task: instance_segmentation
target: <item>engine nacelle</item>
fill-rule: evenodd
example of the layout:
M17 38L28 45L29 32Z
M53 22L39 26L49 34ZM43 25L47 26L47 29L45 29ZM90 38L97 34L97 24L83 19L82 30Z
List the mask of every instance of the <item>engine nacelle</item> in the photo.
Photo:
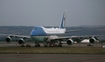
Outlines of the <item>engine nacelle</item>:
M97 38L93 37L92 36L89 40L90 44L91 43L99 42Z
M68 39L67 42L68 45L71 45L75 42L71 39Z
M20 44L24 44L25 42L26 41L22 38L20 38L18 42Z
M5 42L9 42L7 43L11 42L12 38L11 37L7 37L5 40L7 41Z

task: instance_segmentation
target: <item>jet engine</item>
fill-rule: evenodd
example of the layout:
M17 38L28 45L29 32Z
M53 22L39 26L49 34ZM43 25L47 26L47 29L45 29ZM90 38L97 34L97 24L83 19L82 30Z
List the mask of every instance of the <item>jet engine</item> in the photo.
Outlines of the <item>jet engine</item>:
M26 41L22 38L20 38L18 42L20 44L24 44L25 42Z
M91 37L89 40L90 43L93 43L98 42L98 39L95 37Z
M69 45L73 44L74 41L72 39L68 39L67 42L68 46Z
M11 37L7 37L5 40L7 41L5 42L9 42L7 43L11 42L12 38Z

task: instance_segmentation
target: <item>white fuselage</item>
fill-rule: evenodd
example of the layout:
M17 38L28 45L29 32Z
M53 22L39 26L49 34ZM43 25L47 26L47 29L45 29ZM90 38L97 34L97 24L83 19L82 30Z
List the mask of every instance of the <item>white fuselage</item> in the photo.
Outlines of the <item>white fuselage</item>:
M43 26L43 28L45 32L45 33L50 34L64 34L66 31L66 29L54 28L44 28Z

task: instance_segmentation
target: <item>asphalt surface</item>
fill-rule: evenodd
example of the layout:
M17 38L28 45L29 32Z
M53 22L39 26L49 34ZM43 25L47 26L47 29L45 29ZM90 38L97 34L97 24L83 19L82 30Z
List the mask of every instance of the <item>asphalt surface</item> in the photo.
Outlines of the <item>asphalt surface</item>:
M98 55L94 54L96 55L92 54L93 55L89 54L0 54L0 62L105 62L105 55Z

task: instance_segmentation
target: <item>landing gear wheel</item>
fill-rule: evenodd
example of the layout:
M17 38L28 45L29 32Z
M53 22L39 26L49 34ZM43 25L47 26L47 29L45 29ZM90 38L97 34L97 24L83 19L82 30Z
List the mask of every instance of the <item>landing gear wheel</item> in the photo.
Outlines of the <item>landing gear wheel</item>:
M27 44L26 47L31 47L30 44Z
M59 46L58 44L58 47L62 47L61 43Z
M49 47L46 45L44 45L44 47Z
M55 46L51 43L50 42L49 47L53 47Z
M94 44L91 43L87 44L87 46L94 46L92 45Z
M40 44L36 44L38 45L35 45L35 47L40 47Z
M60 42L58 46L58 47L62 47L62 43Z

